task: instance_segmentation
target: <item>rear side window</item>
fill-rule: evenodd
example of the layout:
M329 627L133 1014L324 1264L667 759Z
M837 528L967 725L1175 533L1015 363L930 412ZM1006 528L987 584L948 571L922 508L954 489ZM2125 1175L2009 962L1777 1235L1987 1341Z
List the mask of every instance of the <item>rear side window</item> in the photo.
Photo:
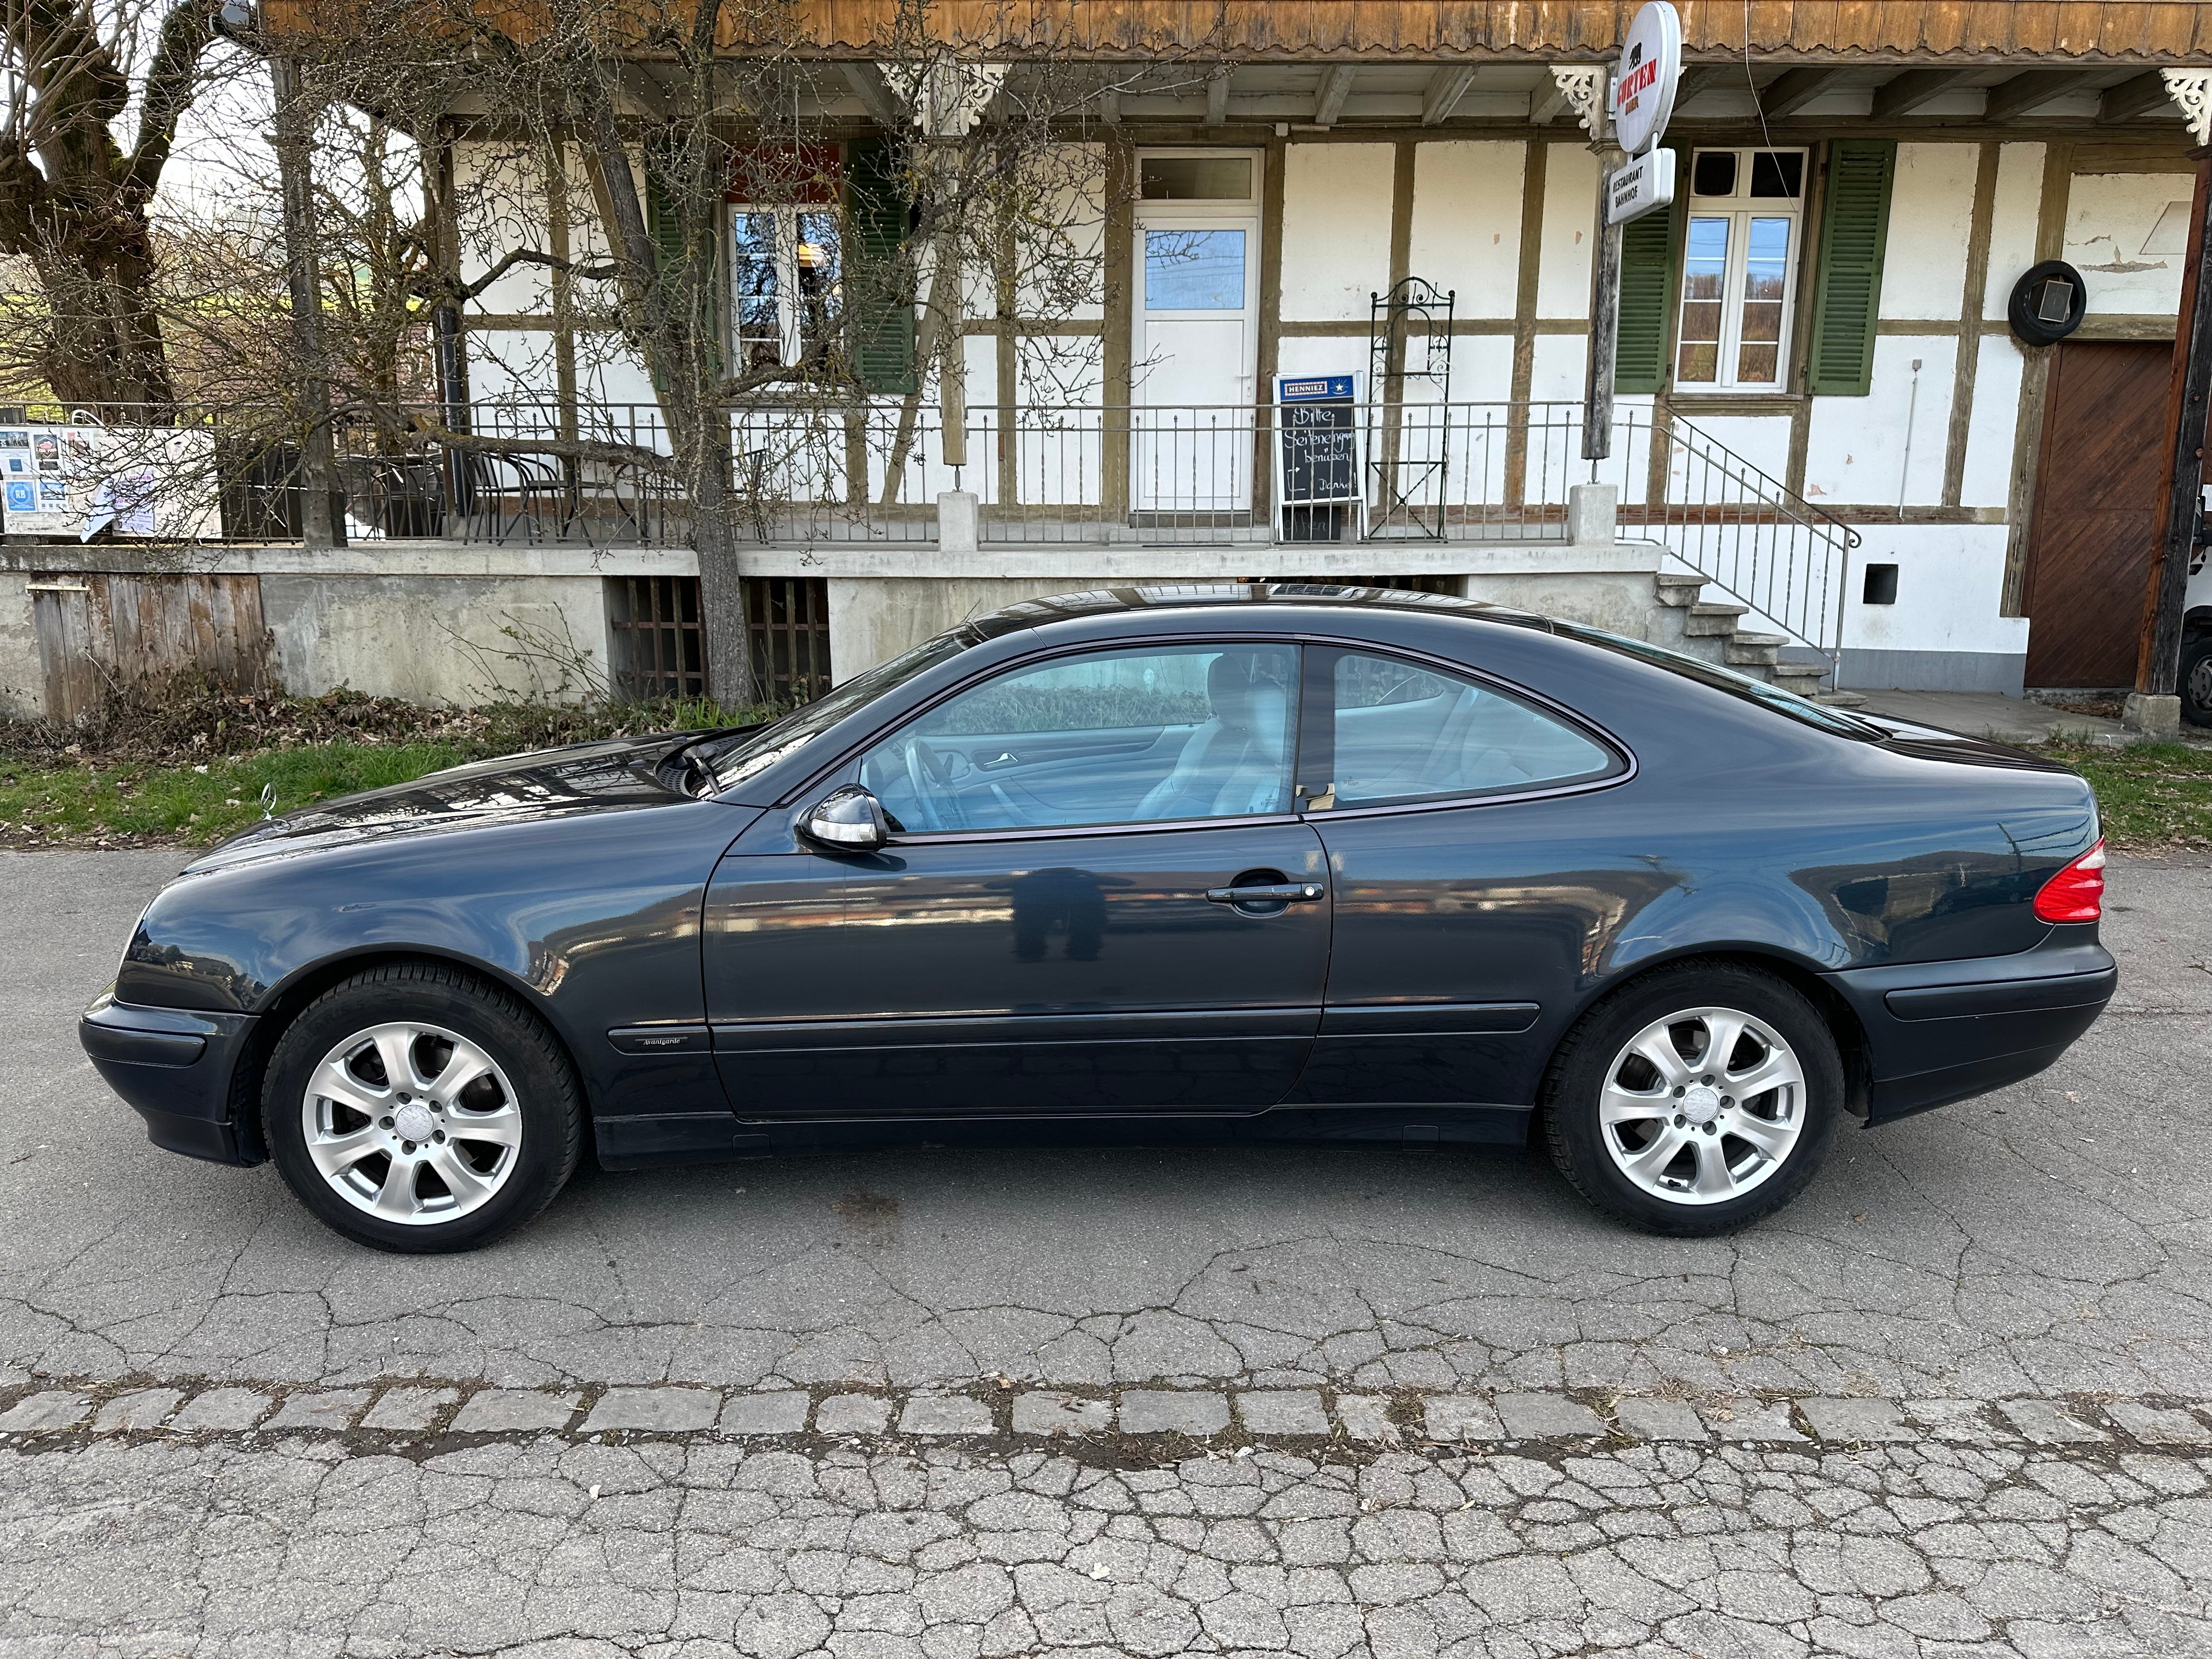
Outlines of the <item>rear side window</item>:
M1601 778L1619 770L1621 763L1609 750L1558 717L1472 679L1385 656L1345 650L1316 670L1329 700L1313 746L1328 775L1309 782L1309 796L1320 796L1332 784L1337 808L1397 804L1562 785Z
M1753 702L1800 723L1842 736L1877 741L1890 735L1880 727L1832 707L1818 703L1783 689L1680 653L1590 627L1561 622L1553 624L1554 634L1639 659L1712 688Z

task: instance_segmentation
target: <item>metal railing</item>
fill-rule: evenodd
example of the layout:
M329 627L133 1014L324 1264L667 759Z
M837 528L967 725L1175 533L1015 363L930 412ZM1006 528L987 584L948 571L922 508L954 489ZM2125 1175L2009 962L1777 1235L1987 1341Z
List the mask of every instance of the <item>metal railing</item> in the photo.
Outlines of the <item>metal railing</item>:
M1621 536L1657 542L1690 571L1703 576L1794 641L1832 655L1839 648L1850 551L1862 541L1857 532L1790 490L1786 485L1678 415L1626 409L1616 416L1614 455L1600 466L1620 484L1619 527Z

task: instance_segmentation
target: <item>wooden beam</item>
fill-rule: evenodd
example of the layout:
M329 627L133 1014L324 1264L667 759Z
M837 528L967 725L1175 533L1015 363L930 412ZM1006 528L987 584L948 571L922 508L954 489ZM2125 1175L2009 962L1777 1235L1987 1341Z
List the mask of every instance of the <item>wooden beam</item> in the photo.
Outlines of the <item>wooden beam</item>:
M2144 595L2136 690L2138 696L2170 696L2177 695L2191 560L2201 518L2209 410L2212 410L2212 212L2208 212L2208 197L2212 197L2212 156L2199 160L2193 195L2186 270L2177 335L2167 415L2171 447L2163 482L2165 519ZM2137 717L2140 705L2130 698L2129 714ZM2130 717L2130 725L2146 724Z
M1119 126L1122 119L1121 106L1121 88L1117 85L1109 85L1102 93L1100 98L1100 118L1104 125Z
M1205 124L1209 126L1219 126L1226 123L1231 70L1224 65L1210 72L1206 81Z
M2149 114L2178 112L2160 73L2153 70L2105 90L2100 96L2098 118L2100 123L2118 123Z
M1706 92L1724 89L1749 90L1752 83L1740 58L1686 64L1677 83L1675 108L1679 109L1690 100Z
M1875 120L1884 121L1914 112L1944 93L1959 87L1973 70L1968 69L1942 67L1908 70L1875 89L1870 113Z
M1547 125L1568 106L1567 92L1555 78L1547 75L1547 80L1532 91L1529 118L1532 125Z
M863 104L872 118L886 131L896 132L902 125L902 118L878 68L872 63L848 61L842 65L848 85Z
M1335 64L1324 70L1320 82L1312 118L1315 124L1323 127L1333 126L1338 118L1346 98L1351 91L1358 72L1355 64Z
M1790 70L1758 93L1757 102L1767 118L1781 118L1793 115L1835 86L1849 70L1840 68L1808 66Z
M2029 116L2063 94L2081 89L2091 76L2077 70L2028 70L1989 89L1984 119L1996 123Z
M1437 69L1425 92L1421 117L1422 125L1437 125L1445 120L1463 96L1474 76L1475 70L1472 66L1455 65Z

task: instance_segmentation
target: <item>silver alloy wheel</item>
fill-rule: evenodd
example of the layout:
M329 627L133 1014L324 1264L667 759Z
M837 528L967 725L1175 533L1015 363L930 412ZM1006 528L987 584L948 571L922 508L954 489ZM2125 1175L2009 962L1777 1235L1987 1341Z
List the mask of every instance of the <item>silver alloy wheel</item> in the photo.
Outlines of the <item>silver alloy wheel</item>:
M1783 1166L1802 1131L1806 1115L1804 1071L1792 1048L1769 1024L1738 1010L1704 1006L1686 1010L1651 1023L1623 1046L1609 1067L1600 1102L1600 1133L1615 1164L1641 1189L1674 1205L1703 1206L1728 1201L1756 1188Z
M448 1222L478 1209L501 1188L517 1164L522 1133L520 1105L505 1073L481 1047L450 1030L410 1021L368 1027L336 1045L314 1069L301 1105L306 1151L332 1189L358 1210L387 1222L420 1225Z

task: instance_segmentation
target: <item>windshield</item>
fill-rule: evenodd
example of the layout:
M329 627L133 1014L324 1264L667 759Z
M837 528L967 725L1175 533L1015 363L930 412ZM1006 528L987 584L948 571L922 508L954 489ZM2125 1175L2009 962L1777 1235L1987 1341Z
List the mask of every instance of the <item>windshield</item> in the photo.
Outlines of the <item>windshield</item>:
M1716 689L1758 703L1778 714L1822 730L1861 739L1879 740L1889 735L1881 728L1844 712L1705 660L1643 641L1579 624L1555 621L1553 630L1558 635L1635 657Z
M726 792L755 776L870 701L975 644L973 632L964 627L938 636L853 678L819 698L765 726L700 745L690 753L712 770L716 793Z

